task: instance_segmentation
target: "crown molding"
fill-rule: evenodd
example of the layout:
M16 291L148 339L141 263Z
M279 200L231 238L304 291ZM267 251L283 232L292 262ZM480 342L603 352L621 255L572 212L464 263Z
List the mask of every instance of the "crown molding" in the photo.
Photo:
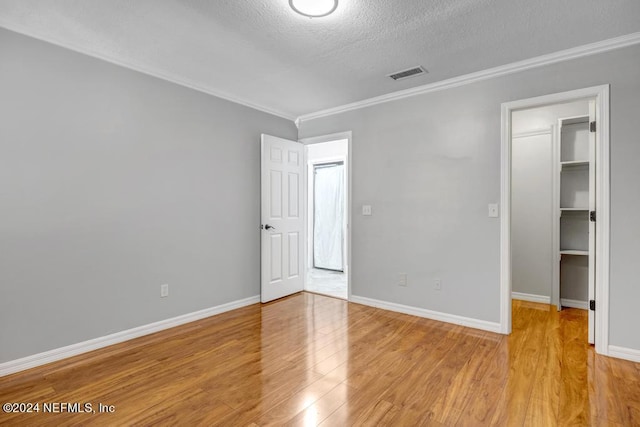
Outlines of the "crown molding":
M640 43L640 32L635 33L556 52L444 80L379 96L352 103L298 116L253 103L226 93L212 89L194 81L165 72L154 67L138 64L100 53L75 44L66 42L50 37L41 36L24 26L7 21L0 18L0 27L30 37L43 41L126 68L200 92L266 113L292 121L299 127L301 122L337 114L414 96L461 86L530 69L587 56L635 45Z
M523 71L530 69L601 53L634 45L640 44L640 32L630 34L576 47L484 70L424 85L379 96L299 116L295 121L298 126L304 121L320 118L401 99L461 86Z
M42 41L79 53L95 58L169 82L231 102L269 114L295 122L296 116L242 99L234 96L205 86L192 80L177 76L154 67L135 63L136 62L124 60L89 49L88 48L54 38L40 35L23 25L12 23L0 18L0 27L10 31Z

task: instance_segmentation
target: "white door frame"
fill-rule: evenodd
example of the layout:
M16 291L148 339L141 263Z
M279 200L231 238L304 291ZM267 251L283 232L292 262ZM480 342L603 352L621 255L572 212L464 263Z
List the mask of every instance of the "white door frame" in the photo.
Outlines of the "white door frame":
M347 157L345 163L347 171L347 190L345 207L346 211L345 214L347 221L346 246L347 246L345 272L347 275L348 295L348 300L351 300L352 295L351 280L352 263L351 259L352 247L352 234L351 230L352 218L352 131L346 131L327 135L306 138L299 140L302 144L307 145L343 140L347 139ZM305 170L304 195L304 236L305 240L304 245L305 250L304 259L304 286L306 290L306 272L309 267L308 240L309 233L308 224L308 217L310 214L308 211L308 172ZM308 163L305 150L304 164L306 169Z
M597 125L596 142L596 208L597 216L596 239L596 296L595 351L600 354L608 354L609 332L609 285L610 215L610 176L609 99L609 84L504 103L501 106L501 122L502 126L501 143L501 195L502 213L501 217L500 284L500 332L510 335L512 327L511 293L512 287L511 230L511 114L514 110L531 108L592 98L596 99L596 121Z

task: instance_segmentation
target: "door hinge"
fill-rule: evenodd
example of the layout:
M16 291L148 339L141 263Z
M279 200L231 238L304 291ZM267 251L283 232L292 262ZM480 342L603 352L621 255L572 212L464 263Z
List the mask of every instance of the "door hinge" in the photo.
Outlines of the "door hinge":
M591 121L589 126L590 132L596 132L596 123L595 121Z
M590 213L589 217L591 222L596 222L596 211L590 211Z
M591 311L595 311L595 300L590 300L589 303L589 307Z

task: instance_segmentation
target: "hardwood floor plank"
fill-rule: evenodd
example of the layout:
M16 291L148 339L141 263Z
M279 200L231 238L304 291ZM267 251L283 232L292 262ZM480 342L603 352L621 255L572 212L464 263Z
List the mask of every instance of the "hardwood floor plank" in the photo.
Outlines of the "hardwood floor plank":
M274 426L283 425L289 422L302 412L314 404L328 393L341 384L330 378L324 377L304 388L272 408L267 412L259 415L254 421L257 424L263 426Z
M334 412L348 401L350 394L354 392L350 387L343 382L318 399L283 425L290 426L313 426L318 425L330 416Z
M377 401L369 402L364 405L354 408L349 402L343 405L320 424L319 425L324 427L329 426L374 426L395 425L394 420L398 417L400 410L388 401L381 400Z
M605 420L613 424L621 424L623 419L622 415L624 411L620 401L617 396L616 384L618 380L611 371L609 361L613 359L598 357L592 349L589 352L587 361L588 365L589 397L592 410L592 421L599 422Z
M525 418L525 425L555 425L558 417L561 385L562 359L562 342L560 331L559 313L555 307L549 306L548 316L544 321L544 332L543 345L546 350L540 357L535 373L535 378Z
M484 375L480 378L475 379L471 385L468 394L468 398L455 425L464 426L479 426L490 425L492 419L498 406L498 403L501 396L500 390L502 390L508 377L508 369L505 369L509 362L509 348L507 344L507 338L502 338L498 343L496 349L488 357L489 361L489 365Z
M563 369L561 373L562 389L560 397L559 424L564 425L588 425L591 419L591 409L589 405L587 379L587 363L588 345L586 341L587 337L587 327L584 310L570 309L565 309L566 322L562 323L562 338L564 346L562 361L563 366L571 367L571 369Z
M513 301L513 334L504 336L309 294L302 293L264 305L256 304L0 379L0 402L88 402L115 405L114 413L0 413L0 425L31 426L104 425L303 426L313 425L334 426L479 426L490 425L511 426L631 426L640 425L640 364L598 356L586 342L586 311L571 309L558 311L550 305Z
M502 393L502 397L491 422L497 425L524 425L526 413L535 380L535 374L544 344L544 336L545 316L549 312L524 306L523 310L526 314L523 329L511 335L507 340L513 341L513 350L510 354L509 369L509 375Z
M175 403L165 404L155 408L155 412L152 411L148 414L144 414L131 424L136 426L165 425L169 426L182 425L211 425L221 418L233 411L231 407L217 400L213 399L210 394L200 390L195 393L190 395L188 399L176 401Z
M474 348L473 353L466 361L464 365L457 372L450 383L437 398L435 404L431 407L430 411L432 419L445 425L455 425L460 417L461 412L469 398L469 394L472 390L471 386L476 379L482 378L489 367L489 358L495 351L498 345L499 341L480 340Z

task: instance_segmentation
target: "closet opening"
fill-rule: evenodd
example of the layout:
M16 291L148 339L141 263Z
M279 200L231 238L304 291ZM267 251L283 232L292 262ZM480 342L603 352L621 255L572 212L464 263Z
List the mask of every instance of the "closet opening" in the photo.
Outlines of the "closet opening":
M594 139L589 130L589 123L596 120L589 115L593 108L594 100L581 100L572 102L519 110L512 112L512 211L512 296L514 300L541 303L538 307L528 303L527 308L544 310L552 307L560 311L565 309L571 312L563 313L561 318L570 317L579 331L588 331L589 287L593 286L592 271L595 255L590 249L590 236L595 237L590 227L589 212L595 210L595 187L592 179L595 166ZM526 313L524 308L517 313Z
M529 323L548 322L550 327L557 327L586 344L596 344L596 352L606 354L608 338L608 216L609 212L608 127L608 85L503 104L503 172L502 200L503 208L501 254L502 263L501 280L501 324L505 333L526 328Z

